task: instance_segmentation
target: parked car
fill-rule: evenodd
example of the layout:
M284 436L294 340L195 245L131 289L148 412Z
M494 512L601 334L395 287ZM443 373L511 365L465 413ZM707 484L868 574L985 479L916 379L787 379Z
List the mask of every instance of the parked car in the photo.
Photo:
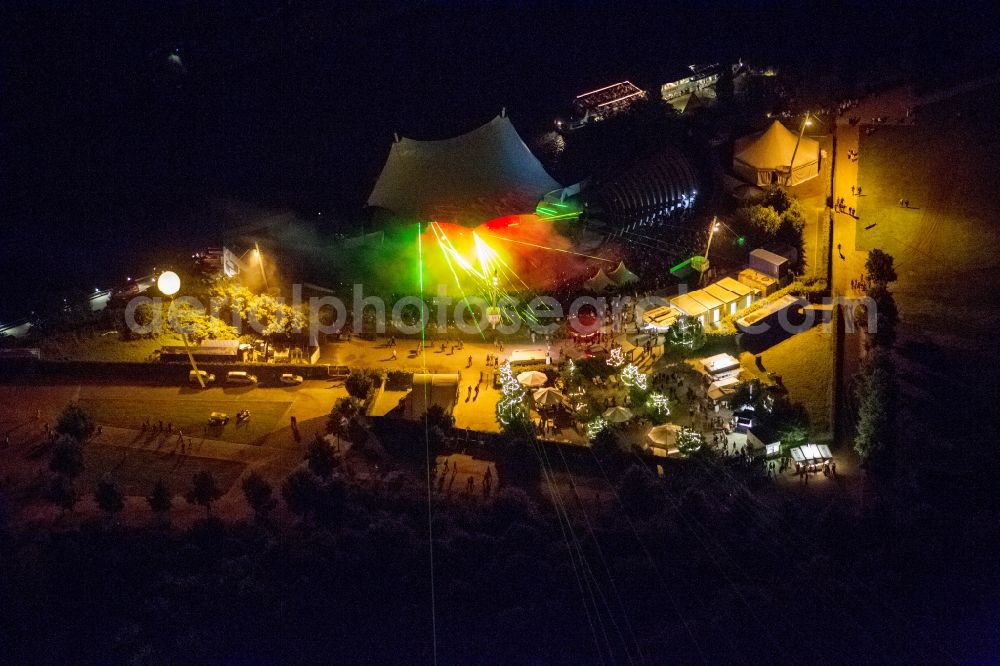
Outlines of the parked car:
M218 412L211 412L210 416L208 420L208 424L214 426L222 425L226 425L230 420L228 415L224 413Z
M256 376L245 371L231 371L227 373L226 382L228 384L243 385L251 385L256 384L258 380Z
M290 385L288 386L298 385L303 383L303 378L301 375L297 375L290 373L283 373L280 377L280 383L284 385Z
M207 385L216 381L216 376L213 374L203 370L189 370L189 384L200 385L198 379L198 375L200 375L203 382Z

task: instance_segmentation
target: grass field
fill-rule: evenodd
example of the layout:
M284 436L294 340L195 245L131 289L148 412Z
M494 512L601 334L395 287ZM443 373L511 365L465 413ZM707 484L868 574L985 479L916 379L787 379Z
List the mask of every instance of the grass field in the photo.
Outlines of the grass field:
M162 420L164 425L172 424L174 431L181 430L187 435L194 437L206 437L244 444L253 444L272 431L292 402L266 401L244 402L222 398L215 400L174 398L170 399L149 399L93 398L85 397L80 400L81 405L91 413L97 422L124 428L138 428L147 416L152 424ZM220 427L207 426L207 420L212 410L228 414L231 420L228 425ZM236 426L235 413L244 406L251 411L251 419L245 425Z
M766 370L780 375L792 402L802 404L809 416L811 433L817 441L823 441L831 436L831 421L833 370L832 334L823 325L817 325L807 331L794 335L764 351L761 355ZM746 368L755 367L752 355L744 354L741 360Z
M865 195L859 199L857 246L863 250L881 248L895 257L899 281L892 286L901 317L897 347L906 416L904 423L908 436L951 445L960 437L974 435L982 418L995 409L993 397L1000 382L1000 348L994 340L1000 323L1000 225L996 217L1000 198L1000 172L993 163L1000 144L1000 93L990 87L920 109L915 127L882 127L870 136L861 135L859 180ZM911 209L899 207L899 198L910 199Z
M73 360L96 361L118 361L141 362L147 361L151 355L164 345L181 344L182 340L179 336L171 334L134 340L122 340L120 335L116 333L111 334L89 333L83 331L52 335L41 342L41 350L46 358L59 358L66 357Z
M198 471L208 471L212 473L220 489L224 494L240 476L245 466L243 463L184 455L176 455L165 452L106 446L88 446L85 451L85 470L77 487L90 489L106 475L116 482L126 495L146 496L156 481L161 479L173 494L182 494L190 487L192 476Z

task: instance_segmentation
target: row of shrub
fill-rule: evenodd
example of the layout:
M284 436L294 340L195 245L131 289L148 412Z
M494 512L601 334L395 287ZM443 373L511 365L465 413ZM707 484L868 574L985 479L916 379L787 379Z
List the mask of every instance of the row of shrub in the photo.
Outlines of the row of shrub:
M402 370L390 370L386 376L386 389L396 391L406 390L412 387L413 377L413 373Z

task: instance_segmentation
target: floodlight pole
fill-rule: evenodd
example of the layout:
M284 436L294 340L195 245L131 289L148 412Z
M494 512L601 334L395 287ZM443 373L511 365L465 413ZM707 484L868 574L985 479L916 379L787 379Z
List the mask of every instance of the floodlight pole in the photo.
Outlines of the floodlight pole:
M201 388L206 388L202 375L197 366L191 350L186 332L182 331L181 333L187 355L198 382Z
M709 252L715 232L719 226L717 220L717 216L713 216L708 239L705 251L703 255L706 265L705 270L700 273L699 285L703 283L706 275L709 263Z
M178 276L171 271L165 271L157 280L157 288L170 299L170 310L174 303L174 297L180 288L180 281ZM189 345L186 332L182 330L181 334L187 356L201 388L205 388L205 384L202 377L201 373L198 369ZM173 278L172 280L166 280L167 276Z
M709 236L705 251L703 256L708 260L708 255L709 251L715 232L718 227L717 216L713 216L713 218Z
M181 330L181 335L185 350L185 351L198 382L201 388L206 388L202 375L197 366L191 349L186 331ZM171 295L171 308L174 301Z
M791 158L788 175L786 179L785 185L788 186L792 176L795 158L802 138L804 133L805 128L809 123L809 112L806 112L805 116L801 125L800 130Z

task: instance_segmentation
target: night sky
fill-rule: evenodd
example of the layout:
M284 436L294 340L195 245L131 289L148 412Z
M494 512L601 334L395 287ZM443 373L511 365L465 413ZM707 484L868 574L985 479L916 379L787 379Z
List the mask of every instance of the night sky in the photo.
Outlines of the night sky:
M626 77L649 89L679 75L689 63L744 60L825 69L848 81L870 69L901 62L933 79L956 67L988 68L996 59L995 21L988 2L941 10L879 3L878 14L836 2L785 10L776 2L688 4L694 6L633 5L625 9L598 3L360 3L345 12L325 3L261 0L254 2L63 3L59 2L6 2L2 18L3 223L0 232L0 320L22 313L35 296L69 287L91 288L147 268L164 256L218 243L224 201L323 215L331 227L353 228L394 133L421 138L449 136L481 124L505 106L524 137L536 135L579 92Z

